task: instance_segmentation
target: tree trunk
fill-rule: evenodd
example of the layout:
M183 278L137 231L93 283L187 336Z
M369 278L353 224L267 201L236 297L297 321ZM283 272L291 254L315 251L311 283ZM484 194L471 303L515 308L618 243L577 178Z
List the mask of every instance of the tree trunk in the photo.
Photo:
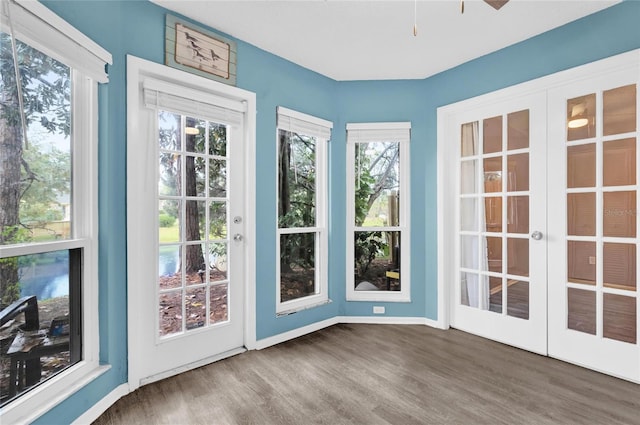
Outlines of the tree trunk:
M11 115L15 116L15 111L19 110L17 98L13 95L6 93L2 93L3 100L0 112L0 246L17 242L19 226L19 211L22 150L22 136L20 123L9 122L6 117ZM0 308L3 308L19 298L20 290L19 290L17 261L13 259L0 260Z
M290 209L289 175L289 171L291 166L290 161L291 147L289 137L289 133L281 130L279 136L280 136L279 145L279 160L278 203L279 217L284 217L289 213ZM280 270L284 273L292 272L290 261L292 251L290 243L285 243L280 245ZM283 235L281 238L287 240L293 235Z
M185 222L186 241L197 241L201 239L200 232L200 215L198 209L198 201L190 200L186 201ZM195 245L186 245L186 256L185 273L193 273L205 269L205 264L201 244ZM196 180L195 157L191 156L186 156L185 161L185 184L184 188L186 196L197 196ZM186 135L185 146L187 152L195 152L196 135ZM195 120L187 118L187 127L195 127Z

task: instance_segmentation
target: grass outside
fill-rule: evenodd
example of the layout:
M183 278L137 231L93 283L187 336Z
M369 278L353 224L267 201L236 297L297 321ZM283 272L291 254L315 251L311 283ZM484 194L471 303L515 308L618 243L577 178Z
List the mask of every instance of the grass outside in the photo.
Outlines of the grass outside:
M171 227L159 227L159 242L162 243L179 242L179 227L177 223Z

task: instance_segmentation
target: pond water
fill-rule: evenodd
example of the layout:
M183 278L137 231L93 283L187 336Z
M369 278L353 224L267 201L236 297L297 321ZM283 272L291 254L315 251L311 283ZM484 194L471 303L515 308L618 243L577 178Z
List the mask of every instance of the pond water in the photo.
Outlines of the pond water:
M158 264L159 268L159 276L163 276L172 275L178 271L180 260L180 251L178 246L161 246L159 250L159 260Z
M44 300L69 295L69 285L68 262L59 262L51 264L37 264L21 267L19 272L21 285L21 296L36 295L38 300Z

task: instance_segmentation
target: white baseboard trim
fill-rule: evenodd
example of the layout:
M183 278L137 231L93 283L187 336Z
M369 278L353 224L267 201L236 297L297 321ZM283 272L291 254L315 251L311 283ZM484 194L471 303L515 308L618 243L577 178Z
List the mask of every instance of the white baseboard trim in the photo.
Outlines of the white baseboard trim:
M75 420L72 423L72 425L88 425L93 422L118 400L128 394L129 394L129 385L126 383L118 386Z
M320 322L318 322L299 328L256 341L255 349L259 350L287 341L302 336L339 323L337 316Z
M410 324L427 325L432 326L427 321L428 319L421 317L400 317L378 316L338 316L338 323L361 324Z

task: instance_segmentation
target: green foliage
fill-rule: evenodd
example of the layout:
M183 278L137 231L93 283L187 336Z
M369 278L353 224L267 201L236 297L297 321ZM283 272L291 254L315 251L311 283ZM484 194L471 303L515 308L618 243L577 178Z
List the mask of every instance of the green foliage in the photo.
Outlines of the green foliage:
M373 232L355 232L354 239L354 254L358 275L362 276L366 274L371 263L378 257L384 255L386 249L388 251L388 246L384 239L381 231L375 231Z
M159 216L159 226L165 228L171 227L175 224L176 220L176 217L164 213L160 213Z

